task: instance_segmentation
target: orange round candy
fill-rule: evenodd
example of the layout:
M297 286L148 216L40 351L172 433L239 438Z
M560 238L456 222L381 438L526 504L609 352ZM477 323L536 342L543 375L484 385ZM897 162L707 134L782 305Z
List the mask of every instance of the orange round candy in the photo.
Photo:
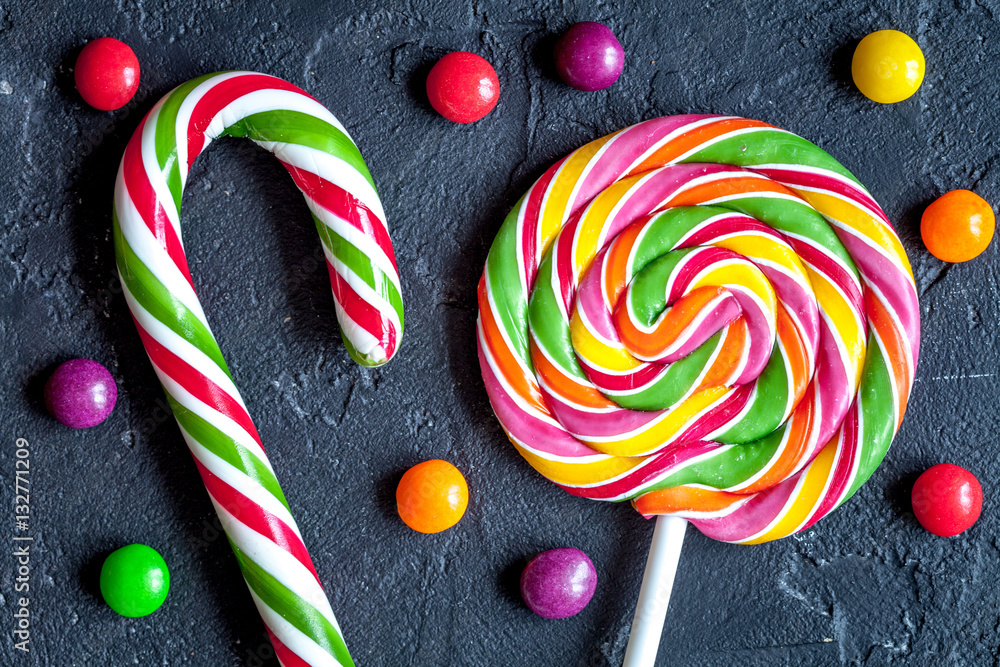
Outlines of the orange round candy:
M434 459L413 466L402 477L396 491L397 509L402 520L413 530L423 533L435 533L443 531L455 525L465 513L468 503L468 487L463 475L455 466L446 461Z
M962 262L970 260L982 253L988 246L994 234L995 226L995 218L993 210L986 201L971 191L962 189L947 192L926 208L922 216L920 229L922 238L928 250L937 258L947 262Z

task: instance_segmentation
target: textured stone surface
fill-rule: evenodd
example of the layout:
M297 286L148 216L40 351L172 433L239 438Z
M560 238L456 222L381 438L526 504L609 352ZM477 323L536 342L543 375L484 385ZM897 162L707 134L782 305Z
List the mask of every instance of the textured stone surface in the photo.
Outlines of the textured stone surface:
M32 654L25 656L12 649L13 558L0 555L0 663L50 665L274 665L263 629L140 343L116 283L110 232L111 197L117 161L142 115L165 91L196 75L227 68L255 69L288 78L328 105L352 131L379 185L397 246L407 310L407 332L400 355L384 370L366 371L353 364L340 343L325 272L305 205L277 161L248 142L222 140L195 163L184 201L185 242L201 298L265 442L359 665L618 665L623 653L652 526L628 508L573 499L531 471L506 442L486 400L474 352L475 287L490 242L507 209L551 161L592 138L654 116L695 110L756 117L801 134L828 150L865 182L897 225L915 268L923 311L923 355L907 419L884 465L852 501L803 535L758 547L725 546L689 531L658 661L673 666L997 664L1000 639L995 436L1000 298L996 244L970 264L947 267L923 251L917 230L921 208L946 190L962 186L1000 203L997 163L1000 36L995 3L837 0L646 3L390 1L373 10L362 3L168 2L3 2L0 8L0 313L4 353L0 389L2 507L13 509L14 438L25 437L32 445ZM573 619L545 622L522 605L516 589L520 568L536 552L561 545L581 548L591 556L601 579L591 606ZM916 97L895 106L876 106L856 92L848 79L851 49L870 30L904 29L925 49L928 76ZM397 520L393 505L394 485L407 466L431 457L447 458L464 470L473 496L460 525L438 536L417 535ZM455 126L432 113L422 92L423 78L436 57L454 49L475 50L495 64L503 87L497 110L474 126ZM915 524L906 498L917 473L939 461L953 461L978 473L985 490L984 516L970 532L953 540L932 537ZM162 610L142 620L117 617L98 598L97 575L102 557L115 548L139 540L157 548L172 568L173 588ZM107 364L119 383L119 403L107 423L73 432L46 415L40 394L44 379L56 364L79 355ZM627 50L624 76L606 92L579 93L558 82L549 54L558 34L578 19L609 23ZM139 93L123 110L103 114L86 107L72 88L72 63L86 40L112 34L133 46L143 67ZM4 554L14 522L9 513L0 523Z

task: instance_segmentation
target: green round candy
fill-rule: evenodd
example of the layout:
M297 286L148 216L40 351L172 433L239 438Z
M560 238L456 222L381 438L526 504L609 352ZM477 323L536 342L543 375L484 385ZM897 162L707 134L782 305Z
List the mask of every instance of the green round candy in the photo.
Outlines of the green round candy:
M102 595L109 606L120 615L128 617L141 617L156 611L163 603L168 593L170 580L167 566L164 560L154 549L142 544L133 544L118 549L109 555L102 566L100 577L100 587Z

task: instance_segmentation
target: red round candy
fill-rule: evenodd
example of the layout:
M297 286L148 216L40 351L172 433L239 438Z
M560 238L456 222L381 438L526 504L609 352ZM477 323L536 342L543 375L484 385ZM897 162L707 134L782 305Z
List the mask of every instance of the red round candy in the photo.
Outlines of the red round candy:
M427 78L427 94L433 108L447 119L457 123L471 123L484 117L496 106L499 95L499 82L495 71L488 61L475 54L466 52L452 52L441 58L432 68Z
M83 99L94 108L107 111L118 109L130 101L138 88L140 72L139 62L134 53L127 45L120 41L109 37L102 37L88 43L83 49L77 59L74 71L75 84Z
M914 513L917 519L924 528L935 535L948 537L960 534L972 526L980 516L982 505L982 491L980 483L972 473L956 465L944 463L933 466L920 475L912 489L912 504Z

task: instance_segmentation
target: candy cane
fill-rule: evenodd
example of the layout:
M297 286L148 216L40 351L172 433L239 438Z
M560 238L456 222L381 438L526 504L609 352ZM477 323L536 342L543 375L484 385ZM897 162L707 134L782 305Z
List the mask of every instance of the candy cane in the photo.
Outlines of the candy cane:
M478 341L481 367L491 404L512 443L534 468L573 495L609 501L631 501L644 516L662 516L647 576L658 571L656 558L676 560L687 519L714 539L742 543L766 542L806 529L852 496L880 464L901 422L912 385L919 352L919 311L912 271L899 240L885 214L857 179L825 152L797 136L761 122L723 116L676 116L647 121L587 144L554 165L529 190L506 219L490 251L479 289ZM669 585L642 596L659 598L660 609L638 609L632 637L643 634L655 650L660 631L646 632L667 605ZM636 650L626 664L650 664L649 650Z
M249 72L229 72L206 75L181 85L158 102L141 123L127 146L117 177L114 205L114 231L117 266L132 317L230 542L281 663L287 666L353 665L339 627L247 409L235 385L196 294L182 245L179 213L183 188L193 161L216 136L245 136L277 155L306 199L324 248L343 340L351 356L360 364L374 366L387 362L396 352L404 326L399 279L383 210L371 177L357 149L341 123L315 99L293 85L275 77Z

